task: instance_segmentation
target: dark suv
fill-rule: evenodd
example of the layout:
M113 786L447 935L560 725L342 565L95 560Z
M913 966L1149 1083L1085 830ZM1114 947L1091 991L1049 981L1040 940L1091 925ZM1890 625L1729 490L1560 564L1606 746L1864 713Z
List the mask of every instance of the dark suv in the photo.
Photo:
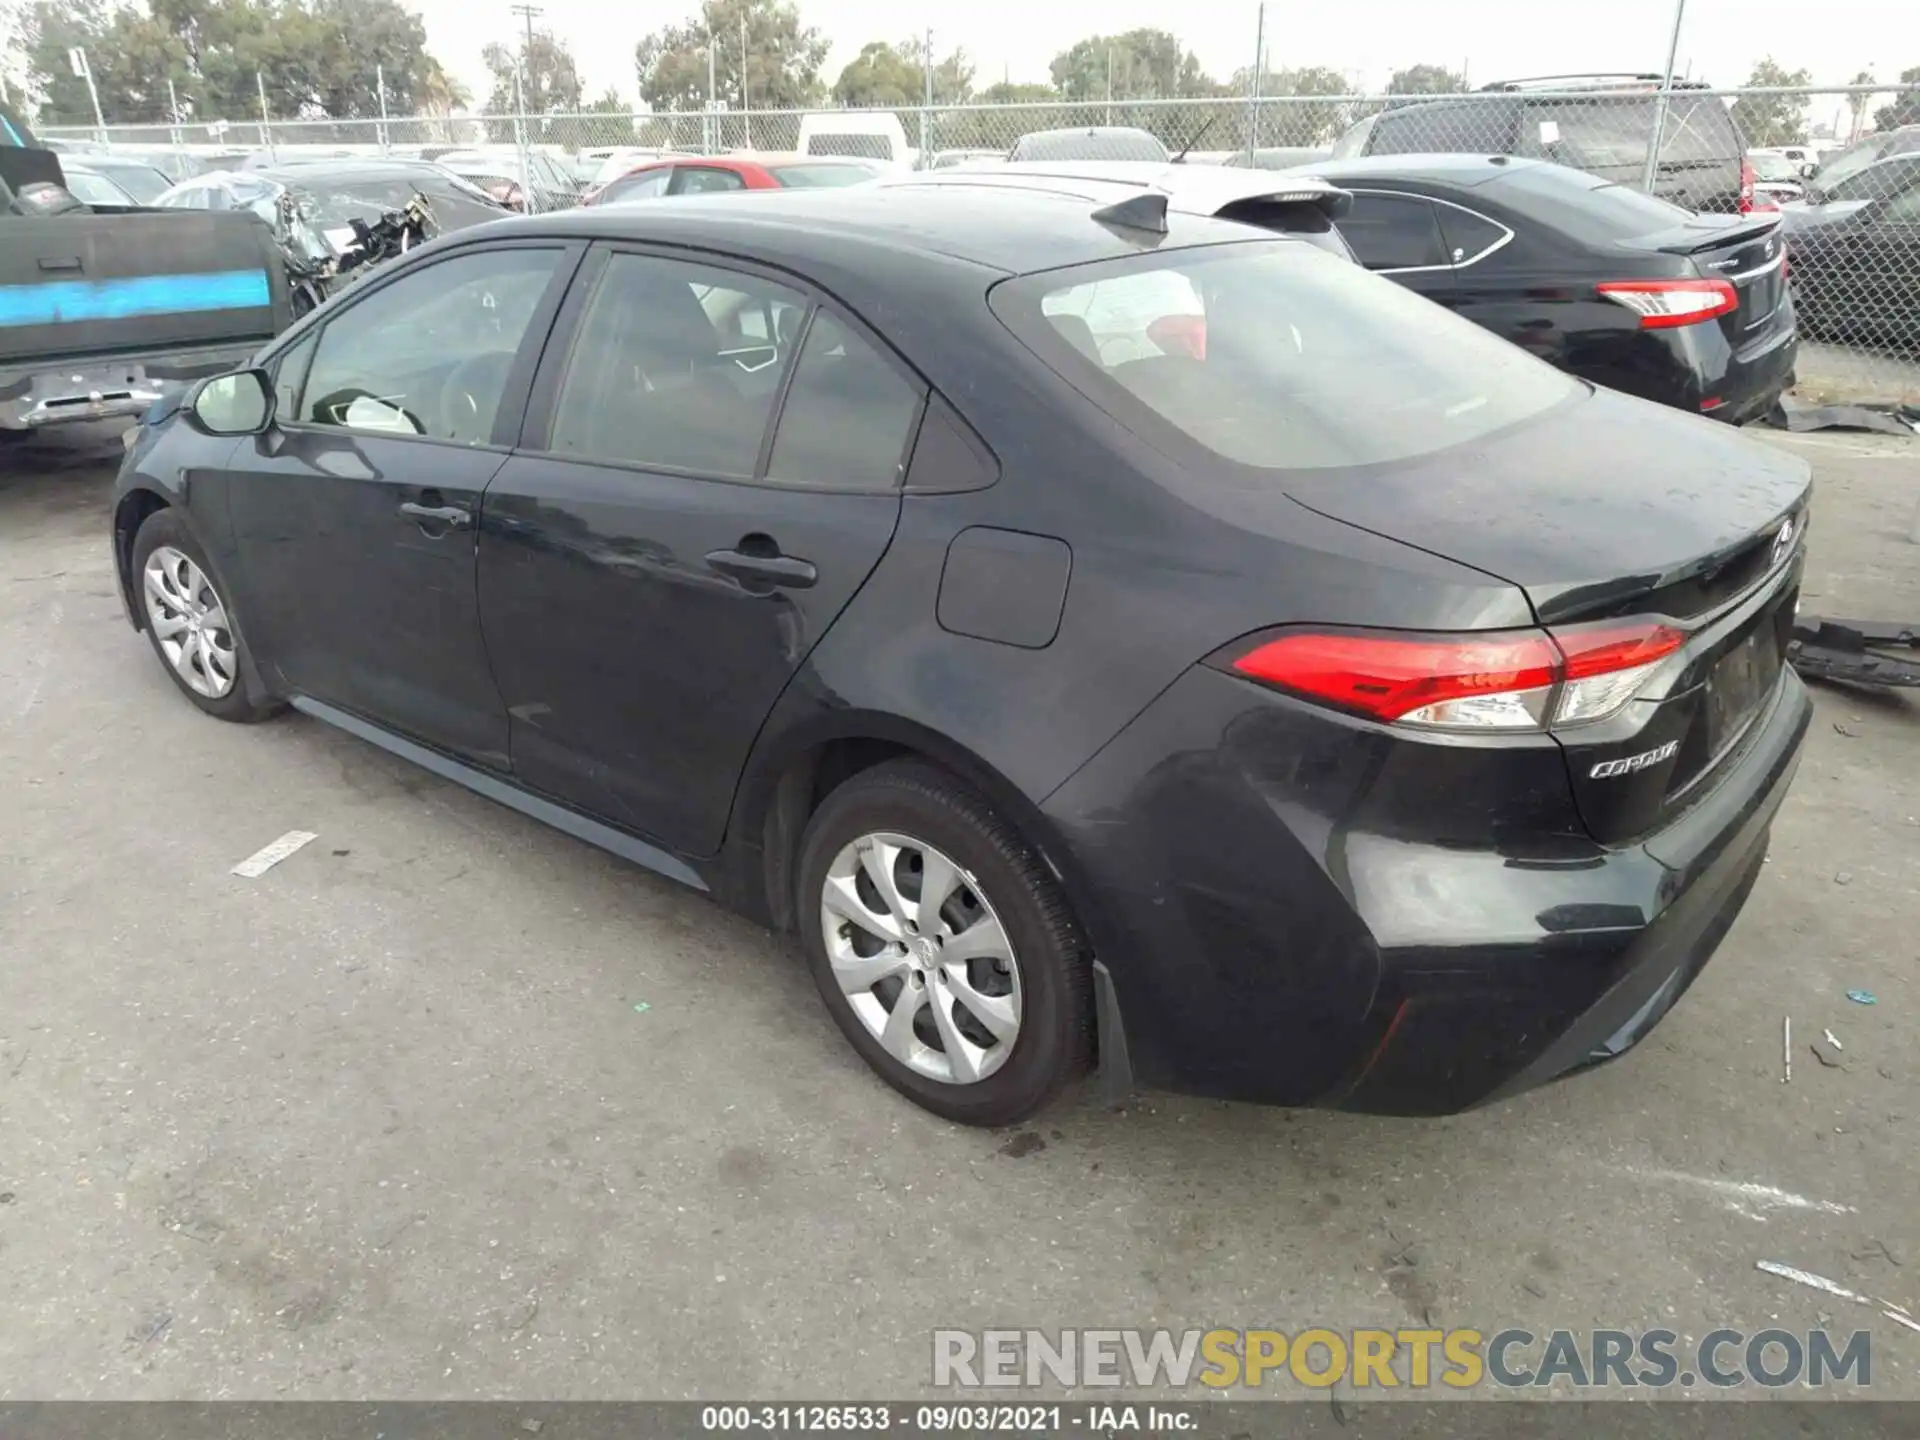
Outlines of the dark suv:
M1640 75L1625 77L1560 77L1495 83L1474 94L1447 96L1394 105L1353 125L1334 145L1333 158L1444 152L1505 154L1554 161L1632 188L1641 186L1659 102L1660 76ZM1744 214L1752 207L1752 174L1745 157L1746 145L1724 102L1698 82L1680 82L1668 100L1654 194L1695 211Z

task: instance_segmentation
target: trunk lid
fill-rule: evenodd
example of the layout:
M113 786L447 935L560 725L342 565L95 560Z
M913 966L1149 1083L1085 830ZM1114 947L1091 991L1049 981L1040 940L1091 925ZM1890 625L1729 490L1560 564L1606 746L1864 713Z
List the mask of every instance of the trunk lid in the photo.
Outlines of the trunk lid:
M1804 460L1681 412L1599 388L1559 409L1476 443L1356 477L1339 471L1295 471L1287 479L1291 497L1322 514L1474 567L1523 588L1543 624L1553 625L1633 613L1657 595L1673 619L1690 619L1725 601L1741 556L1803 507L1812 483Z
M1732 286L1739 301L1737 309L1719 317L1716 322L1736 353L1793 327L1793 313L1788 298L1785 242L1778 212L1751 216L1697 215L1671 228L1623 242L1624 248L1643 253L1657 253L1686 258L1703 278L1727 280Z
M1547 629L1633 617L1663 617L1689 632L1687 642L1648 677L1637 698L1608 720L1557 730L1578 809L1591 834L1605 843L1627 843L1671 818L1709 787L1705 782L1733 756L1778 691L1798 592L1811 473L1803 461L1696 418L1604 390L1537 421L1363 481L1307 472L1290 477L1289 493L1313 510L1473 567L1519 586Z

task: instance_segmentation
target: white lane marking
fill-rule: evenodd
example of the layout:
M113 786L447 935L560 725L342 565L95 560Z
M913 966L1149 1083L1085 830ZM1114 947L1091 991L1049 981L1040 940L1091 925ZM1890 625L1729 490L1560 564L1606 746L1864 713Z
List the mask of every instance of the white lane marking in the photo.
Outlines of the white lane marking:
M233 867L230 873L243 878L257 878L316 838L316 832L295 831L288 832Z
M1764 1211L1787 1209L1838 1215L1856 1213L1854 1207L1830 1201L1815 1199L1756 1182L1733 1181L1666 1170L1645 1170L1634 1167L1624 1167L1624 1173L1643 1181L1682 1185L1702 1190L1718 1198L1725 1207L1748 1218L1764 1221Z
M9 724L24 720L37 704L45 682L49 666L48 657L55 646L43 645L35 648L29 661L30 672L23 693L16 705L14 714ZM64 619L64 607L56 595L50 607L49 617L52 627L58 627ZM65 583L63 578L59 583L62 589Z

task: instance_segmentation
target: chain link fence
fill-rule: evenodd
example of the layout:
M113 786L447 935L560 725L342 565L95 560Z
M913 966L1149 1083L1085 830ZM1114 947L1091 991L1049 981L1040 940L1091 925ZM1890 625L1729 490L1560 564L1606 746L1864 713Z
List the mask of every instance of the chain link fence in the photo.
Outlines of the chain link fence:
M701 111L651 114L437 115L350 120L266 119L45 132L67 145L168 153L179 163L230 168L319 153L445 157L448 151L479 151L524 185L536 204L560 204L653 155L791 151L861 157L906 167L991 164L1005 158L1064 158L1046 132L1074 131L1070 148L1081 158L1186 154L1189 162L1285 169L1355 156L1466 152L1525 156L1563 163L1697 211L1729 213L1779 207L1788 239L1790 282L1802 334L1801 389L1820 399L1868 399L1920 404L1920 126L1874 134L1867 126L1888 93L1856 87L1726 90L1638 81L1601 88L1521 85L1463 95L1285 95L1197 100L1139 100L847 111Z

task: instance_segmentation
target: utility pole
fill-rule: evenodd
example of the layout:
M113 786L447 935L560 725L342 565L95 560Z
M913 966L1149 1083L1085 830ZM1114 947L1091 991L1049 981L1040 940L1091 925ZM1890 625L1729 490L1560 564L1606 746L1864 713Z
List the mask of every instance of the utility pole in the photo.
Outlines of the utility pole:
M1108 46L1106 57L1107 62L1106 89L1106 112L1105 123L1110 127L1113 123L1113 73L1114 59L1112 47Z
M514 133L525 214L535 213L539 208L535 193L529 151L527 117L529 102L527 73L531 65L535 19L543 13L543 7L520 0L508 6L510 12L523 18L525 36L522 53L514 69L514 78L516 91Z
M924 79L924 103L920 119L920 146L919 165L923 168L931 162L929 131L932 107L934 103L933 32L931 28L925 31L923 57Z
M1681 32L1686 0L1675 0L1673 21L1668 52L1655 113L1655 119L1645 164L1643 178L1643 190L1651 195L1655 188L1666 119L1674 80L1674 69Z
M270 160L276 158L270 128L270 118L263 73L256 70L256 79L261 118L262 141Z
M183 144L183 136L181 130L181 113L174 79L170 76L167 83L168 87L170 124L170 143L177 148Z
M708 0L706 12L708 35L708 91L705 116L703 120L703 149L710 154L714 152L716 144L714 117L717 98L717 42L714 34L712 0Z
M746 8L742 6L740 21L741 49L739 95L743 127L743 142L748 150L752 149L749 109L748 63L749 58Z
M376 85L381 123L379 127L378 136L383 155L390 152L387 99L384 81L384 65L376 64Z
M84 80L87 86L95 115L98 135L103 144L109 144L98 94L88 57L84 48L76 47L68 51L69 66L74 76Z
M1250 89L1248 127L1248 159L1251 164L1259 144L1259 103L1261 94L1264 65L1264 3L1258 6L1256 28L1256 49Z

